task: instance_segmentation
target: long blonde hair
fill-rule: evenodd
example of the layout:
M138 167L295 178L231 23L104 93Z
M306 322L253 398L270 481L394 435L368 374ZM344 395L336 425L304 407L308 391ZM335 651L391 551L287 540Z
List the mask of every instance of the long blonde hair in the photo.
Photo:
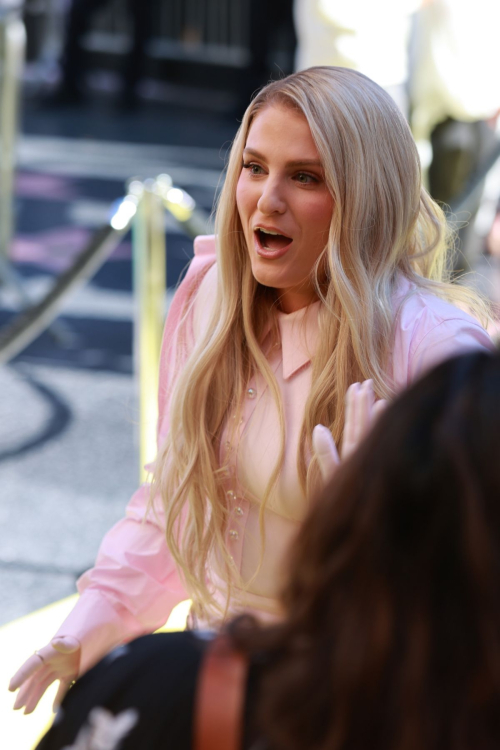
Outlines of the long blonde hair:
M235 198L245 142L253 119L262 108L273 105L295 108L306 118L321 159L334 206L328 242L312 273L321 306L319 317L320 342L312 363L312 387L306 403L297 459L299 477L305 492L313 486L318 473L315 459L306 466L306 449L310 447L313 428L318 422L329 426L338 445L341 441L344 418L344 395L350 383L370 378L379 397L390 398L394 389L387 375L395 322L394 293L401 274L418 288L434 293L480 316L486 309L470 290L449 283L447 267L449 239L443 212L422 187L419 158L409 127L391 97L369 78L348 68L314 67L269 84L251 101L231 148L226 177L216 212L217 258L217 292L210 324L190 355L172 393L170 408L170 431L160 451L153 480L153 490L159 490L166 511L166 538L200 616L216 605L207 564L214 551L225 568L230 600L231 584L243 585L235 574L224 541L228 511L224 488L225 469L219 459L221 436L230 414L238 410L246 386L253 373L262 374L278 407L282 443L277 449L276 464L261 506L261 533L265 504L279 476L284 454L285 428L279 387L259 344L264 327L273 316L276 304L272 291L260 285L253 276Z

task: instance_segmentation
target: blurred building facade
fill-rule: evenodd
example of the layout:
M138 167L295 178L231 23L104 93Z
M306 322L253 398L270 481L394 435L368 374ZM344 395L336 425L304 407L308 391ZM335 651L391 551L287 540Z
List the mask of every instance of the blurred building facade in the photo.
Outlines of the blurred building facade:
M273 66L275 73L293 71L294 35L292 19L292 0L277 0L273 3L265 3L258 0L148 0L143 9L151 15L149 37L145 46L145 75L180 83L194 83L214 88L244 85L247 73L256 56L272 48L272 59L266 60L270 73ZM130 0L105 0L87 5L101 5L89 20L82 46L89 66L115 70L122 66L123 59L133 48L133 33ZM28 56L30 61L51 64L61 56L66 18L72 4L56 0L28 0L25 7L25 18L28 34Z

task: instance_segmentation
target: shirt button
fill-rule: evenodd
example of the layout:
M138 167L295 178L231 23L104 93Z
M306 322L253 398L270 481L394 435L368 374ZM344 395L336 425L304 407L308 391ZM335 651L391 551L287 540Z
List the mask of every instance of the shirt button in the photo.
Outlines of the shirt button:
M229 537L233 540L237 540L239 537L239 535L237 531L235 530L230 530L229 533Z
M253 388L248 388L247 392L247 396L249 399L253 399L256 397L257 393L257 391Z
M229 489L226 493L226 497L230 500L234 500L236 496L235 495L234 491L230 490Z
M244 512L242 508L238 506L238 507L235 508L235 512L238 516L242 516Z

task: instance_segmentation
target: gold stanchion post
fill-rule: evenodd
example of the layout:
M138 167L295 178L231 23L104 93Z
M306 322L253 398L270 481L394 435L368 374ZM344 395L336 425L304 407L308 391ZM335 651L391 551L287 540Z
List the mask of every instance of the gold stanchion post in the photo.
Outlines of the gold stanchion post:
M0 7L0 255L4 261L8 258L13 228L13 193L19 106L19 92L24 62L26 36L24 25L21 19L21 3L13 0Z
M165 310L166 270L166 246L164 208L155 180L148 180L143 183L136 181L130 182L129 191L137 193L139 200L138 208L133 225L133 249L134 285L136 305L136 319L134 339L134 351L135 367L139 383L139 398L140 480L145 481L147 473L143 466L152 462L156 456L156 425L158 416L157 403L159 362Z

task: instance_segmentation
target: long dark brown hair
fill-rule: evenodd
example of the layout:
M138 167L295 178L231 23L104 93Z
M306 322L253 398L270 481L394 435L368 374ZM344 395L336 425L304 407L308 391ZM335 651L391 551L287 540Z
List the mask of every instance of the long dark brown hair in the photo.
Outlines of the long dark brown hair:
M290 574L282 597L287 616L283 624L263 629L236 622L232 632L236 641L250 652L270 655L258 701L260 726L273 750L496 750L500 747L500 357L476 352L444 362L399 398L381 418L370 436L341 468L319 498L299 533L290 561Z

